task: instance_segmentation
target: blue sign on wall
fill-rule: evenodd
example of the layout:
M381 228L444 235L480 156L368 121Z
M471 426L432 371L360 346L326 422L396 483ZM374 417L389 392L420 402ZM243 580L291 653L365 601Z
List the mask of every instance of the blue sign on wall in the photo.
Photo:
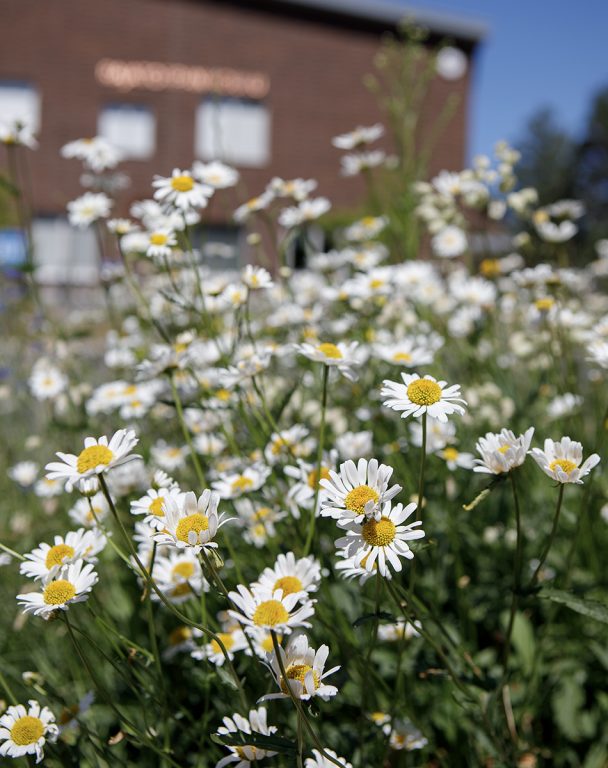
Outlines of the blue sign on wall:
M0 268L22 267L26 261L26 241L24 233L21 229L15 228L0 228Z

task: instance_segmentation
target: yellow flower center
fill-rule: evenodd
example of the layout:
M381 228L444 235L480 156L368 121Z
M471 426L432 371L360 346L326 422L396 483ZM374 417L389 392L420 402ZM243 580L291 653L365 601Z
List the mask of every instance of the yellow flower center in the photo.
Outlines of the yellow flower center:
M283 589L283 596L303 591L303 586L301 580L294 576L285 576L278 579L273 586L273 591L280 589Z
M253 622L258 626L264 626L273 627L287 622L289 618L289 613L280 601L272 599L263 602L258 605L253 615Z
M233 646L235 641L231 633L218 633L218 637L221 641L228 652ZM212 640L210 644L213 652L219 654L224 654L219 644L216 640Z
M547 298L542 298L535 301L535 305L538 310L542 312L543 311L548 311L552 308L554 304L554 300L550 297L545 297Z
M231 487L233 491L239 491L243 492L249 489L253 486L253 481L249 478L245 476L240 476L232 482Z
M365 506L370 500L376 503L379 498L379 494L374 489L367 485L362 485L355 488L348 493L345 498L345 508L359 515L363 514L365 510Z
M410 354L401 352L398 352L394 354L392 358L394 362L403 362L407 363L411 362L412 358Z
M458 450L452 447L446 447L444 450L444 459L447 461L454 461L458 458L459 454Z
M186 175L179 175L171 178L171 187L176 191L182 193L188 192L192 190L194 186L194 181L190 176Z
M500 263L498 259L491 259L483 259L480 264L480 271L483 276L488 277L496 277L501 274Z
M269 633L260 643L260 645L265 652L269 653L273 652L274 648L272 637ZM277 639L280 645L283 636L278 636Z
M360 224L367 228L373 227L375 225L376 221L375 217L371 216L368 216L361 219Z
M508 444L506 444L502 446L498 449L498 453L505 454L512 446Z
M162 233L154 233L150 235L150 245L161 246L166 244L168 240L168 236Z
M93 445L83 450L79 455L77 459L77 470L80 475L94 469L100 465L107 465L113 460L113 453L107 446L101 445Z
M171 597L181 597L191 593L192 591L190 586L188 582L182 582L173 588L171 592Z
M45 564L47 569L51 569L52 567L61 565L64 560L72 558L75 552L74 548L66 544L59 544L50 548L45 559Z
M317 350L322 353L325 357L333 359L340 359L343 357L342 353L338 347L334 344L330 343L322 343L317 346Z
M230 393L228 390L224 389L220 389L216 392L216 396L219 400L224 402L229 400L230 398Z
M11 740L18 746L24 746L36 743L44 734L44 725L41 719L27 715L18 719L12 727L10 733Z
M176 528L176 538L185 543L189 543L188 537L190 532L194 532L198 541L200 533L208 529L208 517L202 514L197 512L181 519Z
M319 484L320 479L329 479L329 469L321 465L320 470L320 477L318 476L316 468L308 474L307 481L308 486L312 489L315 490Z
M306 675L311 671L313 675L314 685L315 690L320 685L320 678L319 673L314 670L311 666L303 664L295 664L288 667L285 672L288 680L298 680L304 687ZM284 693L288 694L288 690L286 682L283 678L281 681L281 688Z
M173 646L178 645L188 640L192 637L192 633L191 629L185 626L177 628L170 633L169 638L169 645Z
M277 455L284 449L292 444L284 438L278 437L273 442L271 446L271 451L273 455Z
M59 579L48 584L43 591L43 601L48 605L60 605L65 603L72 599L76 594L76 587L70 582L63 579Z
M369 546L379 547L388 546L395 538L396 528L393 522L386 517L382 517L379 521L369 520L363 524L361 533L364 539Z
M255 520L262 520L270 515L272 510L268 507L261 507L253 514L252 519Z
M376 279L372 279L370 282L370 288L373 289L378 289L385 285L385 281L377 278Z
M237 755L241 760L250 762L252 760L256 760L257 750L255 746L248 745L246 751L244 747L236 746L236 751Z
M164 498L159 496L152 501L149 506L149 512L154 515L160 517L164 516Z
M409 384L407 388L407 396L412 403L422 406L428 406L440 401L441 397L441 388L436 382L428 379L417 379Z
M172 577L174 581L181 580L179 579L188 580L193 576L195 572L195 567L193 562L187 561L183 561L175 565L172 570Z
M569 475L571 472L577 468L577 464L569 460L565 459L557 459L550 462L549 469L554 472L558 467L564 472Z

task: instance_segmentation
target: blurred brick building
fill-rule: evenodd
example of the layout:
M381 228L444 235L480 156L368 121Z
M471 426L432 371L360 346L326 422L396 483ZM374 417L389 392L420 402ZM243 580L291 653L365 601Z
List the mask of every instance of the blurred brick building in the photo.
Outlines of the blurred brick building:
M337 209L355 203L361 196L360 180L339 177L339 153L331 145L332 136L382 119L375 99L362 84L385 32L393 30L405 15L429 30L430 47L447 39L470 59L484 30L476 23L413 9L392 0L63 0L0 0L0 11L5 32L0 60L0 121L19 115L35 126L41 147L31 155L34 207L46 249L62 250L61 258L69 264L72 252L93 247L85 236L78 238L68 231L64 216L66 202L81 193L79 163L60 158L60 147L75 138L101 134L121 146L127 158L122 167L133 182L121 195L124 214L132 200L150 197L153 173L170 174L173 167L189 167L194 159L222 158L240 169L245 194L259 193L272 176L317 178L319 194L328 195ZM462 168L466 143L468 98L473 69L470 64L462 76L452 79L434 78L421 123L422 132L429 126L450 93L459 94L458 106L432 157L433 170ZM230 214L238 200L224 198L224 205L214 205L210 213L221 237L231 239Z

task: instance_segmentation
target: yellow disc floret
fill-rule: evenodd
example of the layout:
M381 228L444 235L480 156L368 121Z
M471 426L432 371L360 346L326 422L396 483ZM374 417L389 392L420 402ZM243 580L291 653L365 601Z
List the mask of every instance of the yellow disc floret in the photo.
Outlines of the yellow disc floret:
M396 528L393 522L386 517L382 517L379 521L369 520L362 525L361 534L366 543L374 547L381 547L386 546L392 542L395 538Z
M235 641L233 635L229 633L218 633L217 636L223 644L224 648L228 651L233 647ZM223 654L223 651L220 645L216 640L212 640L210 644L213 652L219 654Z
M428 406L440 401L441 397L441 388L436 382L429 379L417 379L409 384L407 388L407 396L412 403L422 406Z
M349 492L345 498L345 508L359 515L364 514L365 506L369 501L373 501L375 504L379 499L379 495L376 490L367 485L360 485Z
M50 548L46 555L45 564L47 569L51 569L52 567L61 565L66 559L70 559L74 556L75 552L74 548L66 544L59 544Z
M45 588L43 592L43 601L48 605L61 605L66 603L76 595L76 588L69 580L60 579L50 582Z
M249 478L245 476L238 476L232 483L230 488L234 491L239 491L244 492L250 489L253 485L253 481Z
M279 600L271 599L263 602L258 605L253 615L253 622L258 626L264 626L273 627L287 622L289 618L289 613Z
M152 233L149 239L151 245L162 246L166 244L168 240L168 235L161 233Z
M189 533L194 531L198 542L200 533L207 530L209 525L208 517L200 513L195 513L182 518L179 522L176 528L176 538L185 543L189 543Z
M392 357L392 361L397 362L410 363L412 359L411 355L407 353L401 352L396 352Z
M285 596L303 591L303 586L301 580L295 576L285 576L278 579L273 586L273 591L280 589L283 590L283 596Z
M444 449L443 456L446 461L455 461L459 455L459 451L453 447L449 446Z
M171 178L171 186L176 192L183 193L188 192L192 190L194 186L194 182L191 176L185 175L179 175Z
M159 517L164 516L164 498L159 496L152 501L149 506L149 512L154 515Z
M193 577L195 572L195 566L193 562L189 561L182 561L173 566L172 571L172 578L174 581L187 580Z
M577 468L577 464L569 460L565 459L555 459L550 463L549 468L553 473L558 468L568 475Z
M317 351L321 352L321 354L328 358L335 359L341 359L343 356L341 351L335 344L331 343L322 343L317 346Z
M101 445L93 445L84 449L79 455L77 459L77 470L79 474L83 474L101 465L107 465L113 460L113 453L107 446Z
M36 743L44 734L44 724L40 718L34 717L28 715L18 719L12 727L10 733L11 740L18 746L25 746Z
M310 665L302 664L292 664L285 671L288 680L296 680L301 683L304 688L306 676L309 672L312 672L315 690L320 685L320 677L318 672L314 670ZM284 693L288 694L287 685L285 679L281 679L281 688Z
M307 483L310 488L314 490L319 486L320 479L329 479L330 476L328 467L321 466L319 475L317 472L317 469L312 470L307 477Z

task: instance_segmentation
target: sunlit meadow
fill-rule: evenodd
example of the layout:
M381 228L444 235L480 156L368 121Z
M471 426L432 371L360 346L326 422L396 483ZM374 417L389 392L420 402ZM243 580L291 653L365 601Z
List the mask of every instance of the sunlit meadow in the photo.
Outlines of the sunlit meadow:
M336 173L366 177L369 208L339 222L314 179L274 179L252 199L243 199L238 171L217 160L151 179L150 198L133 204L129 218L117 218L113 192L121 155L101 138L75 140L62 149L66 163L82 163L87 189L66 207L73 227L94 229L99 243L100 301L71 311L50 300L36 280L34 252L3 304L1 408L3 419L0 537L0 752L2 765L214 767L551 766L605 768L608 763L608 590L603 556L607 546L608 502L602 467L608 422L608 241L597 242L595 261L580 264L576 244L585 208L573 199L540 208L535 190L517 183L518 152L502 143L463 172L424 176L432 145L421 148L403 116L419 108L406 81L397 88L391 69L396 57L418 56L416 43L405 52L388 44L372 82L388 120L335 137ZM214 245L205 239L205 209L211 197L223 197L247 230L252 262L235 271L207 266ZM4 182L26 233L30 227L26 156L37 146L26 126L2 126ZM424 73L427 83L455 56L444 48ZM391 127L398 132L394 157L375 147ZM322 228L334 247L319 253L308 233ZM289 267L295 246L306 252L306 269ZM504 251L489 250L497 232L508 238ZM449 124L450 103L436 120Z

